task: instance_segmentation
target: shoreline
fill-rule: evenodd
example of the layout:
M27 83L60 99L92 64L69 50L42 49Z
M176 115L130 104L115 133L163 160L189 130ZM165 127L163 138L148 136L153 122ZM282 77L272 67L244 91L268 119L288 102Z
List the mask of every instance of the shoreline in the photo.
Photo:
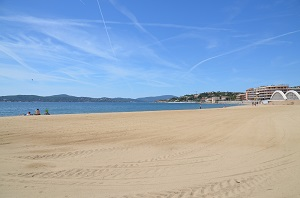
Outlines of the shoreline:
M132 112L140 112L165 111L173 111L192 110L197 110L201 109L199 108L202 104L207 105L218 105L221 107L215 107L203 108L203 106L202 106L201 110L208 109L226 108L238 106L242 106L244 105L234 104L229 104L229 106L226 106L226 104L211 104L197 103L173 103L176 104L198 104L200 105L196 108L180 109L161 109L143 110L133 110L125 111L127 110L121 111L111 111L95 112L91 112L73 113L52 113L51 110L49 111L51 115L64 115L83 114L90 114L97 113L95 114L109 113L113 113ZM24 114L20 114L18 115L6 115L2 116L1 114L0 118L3 117L13 117L28 116ZM42 112L41 115L37 115L40 116L45 116ZM38 116L33 114L29 116Z
M91 113L77 113L63 114L59 114L41 115L31 115L29 116L25 115L7 116L0 116L0 120L2 118L6 118L23 117L42 117L59 116L73 116L71 115L78 116L90 115L115 114L126 114L147 113L164 112L170 112L168 113L175 112L181 112L198 111L202 110L200 111L215 109L224 109L222 108L209 108L205 109L192 109L174 110L165 110L141 111L133 111L115 112L109 112ZM231 106L233 107L225 107L227 108L231 108L236 106Z

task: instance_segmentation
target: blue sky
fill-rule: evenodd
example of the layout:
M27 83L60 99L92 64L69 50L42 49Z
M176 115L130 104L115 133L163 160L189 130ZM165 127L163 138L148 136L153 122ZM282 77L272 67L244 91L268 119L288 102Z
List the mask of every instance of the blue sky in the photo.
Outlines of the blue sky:
M132 98L170 94L179 96L186 94L214 91L244 91L248 88L263 85L281 84L300 85L300 0L191 0L187 1L181 0L79 0L0 0L0 95L32 94L45 96L65 93L76 96L103 97L128 97Z

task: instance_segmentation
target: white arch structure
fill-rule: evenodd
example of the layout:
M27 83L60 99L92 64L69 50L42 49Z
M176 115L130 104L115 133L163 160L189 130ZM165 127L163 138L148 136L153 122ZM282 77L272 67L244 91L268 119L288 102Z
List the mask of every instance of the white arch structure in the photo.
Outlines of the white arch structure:
M295 92L297 91L292 90L288 91L285 95L282 91L278 90L276 90L272 95L270 99L271 100L300 100L300 96L299 93Z
M287 100L300 100L300 96L299 93L295 92L297 91L291 90L287 92L285 93L287 94L285 94L287 98Z
M272 95L270 99L271 100L287 100L287 98L285 94L281 91L280 90L276 90Z

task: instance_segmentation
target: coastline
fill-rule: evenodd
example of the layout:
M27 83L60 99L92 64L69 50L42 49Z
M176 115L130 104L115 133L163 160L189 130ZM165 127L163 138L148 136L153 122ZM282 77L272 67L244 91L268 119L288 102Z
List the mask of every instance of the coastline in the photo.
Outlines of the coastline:
M173 110L195 109L199 109L201 104L197 103L143 103L89 103L83 102L85 103L63 102L64 103L56 102L48 103L44 102L40 103L30 103L26 102L22 103L0 103L0 117L11 116L22 116L30 112L34 112L38 108L43 115L46 109L48 109L50 114L80 114L97 113L120 112L135 112L150 111ZM203 104L201 108L223 108L225 105L222 104ZM235 106L233 105L227 105L225 106Z
M83 114L54 115L46 116L4 117L0 118L1 151L0 178L0 191L4 197L83 197L152 197L157 195L170 196L175 196L181 193L187 197L225 196L230 197L270 197L295 196L300 194L298 187L300 175L300 157L298 153L300 147L297 141L300 137L299 131L300 125L300 106L280 105L264 105L259 106L238 106L227 108L184 110Z
M172 112L176 113L181 112L185 112L202 111L206 111L216 109L233 108L246 107L250 105L234 105L232 106L224 106L212 108L208 108L186 109L181 109L163 110L165 109L159 110L154 110L136 111L128 111L110 112L95 112L77 113L53 114L45 115L43 114L39 115L35 115L33 114L29 116L21 114L20 115L4 116L0 116L0 120L2 118L24 117L42 117L47 116L45 117L56 116L70 116L74 115L77 116L92 115L111 114L117 114L136 113L148 113L163 112L167 112L172 113ZM203 104L207 104L205 103L196 103L200 105Z

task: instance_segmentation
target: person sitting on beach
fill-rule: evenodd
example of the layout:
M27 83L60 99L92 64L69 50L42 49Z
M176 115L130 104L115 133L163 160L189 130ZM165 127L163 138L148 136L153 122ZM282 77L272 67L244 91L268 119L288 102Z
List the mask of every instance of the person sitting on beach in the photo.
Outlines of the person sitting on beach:
M38 109L37 108L34 115L40 115L40 110Z
M31 114L31 112L29 112L25 115L28 116L32 115Z
M46 109L44 115L50 115L49 111L47 110L49 109Z

